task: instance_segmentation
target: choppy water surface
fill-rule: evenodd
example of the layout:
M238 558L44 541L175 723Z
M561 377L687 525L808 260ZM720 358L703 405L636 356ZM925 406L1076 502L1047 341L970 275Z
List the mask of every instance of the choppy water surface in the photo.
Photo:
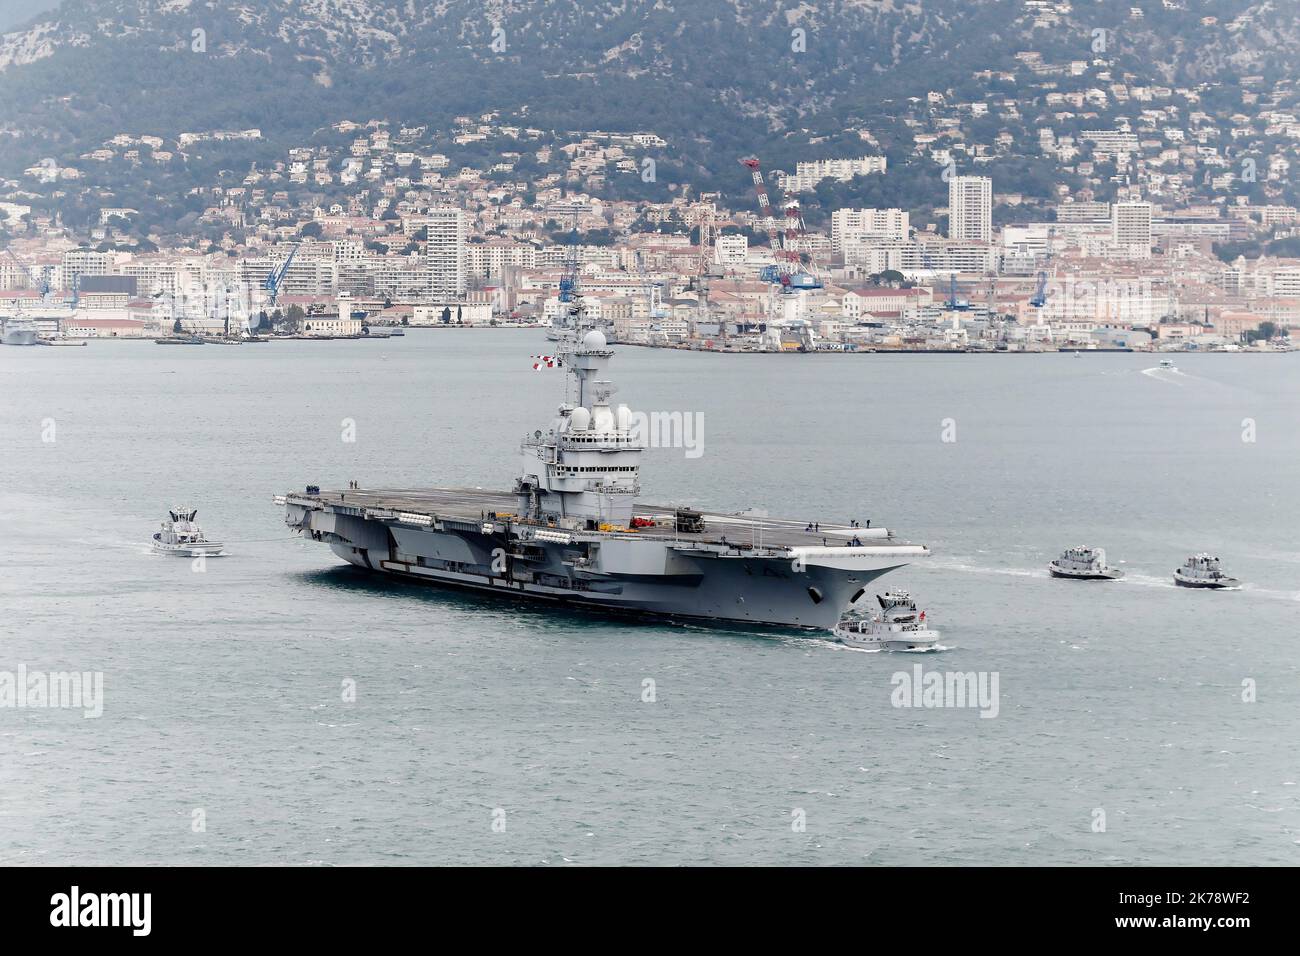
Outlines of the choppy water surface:
M932 547L935 555L880 582L911 588L952 650L933 655L868 654L797 636L630 624L372 580L286 533L271 495L308 484L510 486L519 437L544 423L561 397L561 372L533 374L528 357L547 346L532 332L431 330L384 342L278 343L221 349L99 341L84 349L0 348L0 667L103 672L104 716L59 709L0 709L0 863L42 863L581 863L1295 863L1300 861L1300 510L1300 355L1179 356L1179 372L1156 371L1151 356L724 356L621 349L614 366L620 398L638 409L704 412L704 455L652 450L643 469L645 498L826 520L871 519ZM921 668L997 674L1000 712L892 707L891 676ZM146 542L169 505L186 501L231 552L195 574L189 561L152 556ZM1042 567L1062 548L1099 544L1129 575L1115 585L1050 581ZM1235 593L1176 590L1171 570L1194 550L1214 551L1247 585ZM345 418L355 421L356 443L341 441Z

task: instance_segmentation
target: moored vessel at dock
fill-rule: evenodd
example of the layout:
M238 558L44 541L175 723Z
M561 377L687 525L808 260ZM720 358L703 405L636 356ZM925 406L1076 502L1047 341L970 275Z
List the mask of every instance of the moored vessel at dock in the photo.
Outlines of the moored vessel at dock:
M3 331L0 335L0 344L7 346L34 346L39 344L39 337L36 325L32 322L20 316L16 316L5 321Z

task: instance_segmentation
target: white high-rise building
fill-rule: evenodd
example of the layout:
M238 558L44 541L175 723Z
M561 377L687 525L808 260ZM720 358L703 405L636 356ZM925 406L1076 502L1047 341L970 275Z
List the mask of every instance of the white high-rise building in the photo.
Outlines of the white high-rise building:
M63 274L63 288L74 289L81 276L99 276L111 274L112 256L108 253L79 248L66 251L62 256Z
M714 259L716 264L733 265L742 265L747 261L748 247L748 238L742 234L729 234L727 235L719 235L714 242Z
M462 209L451 207L432 208L424 218L427 231L426 254L430 294L436 301L454 301L464 297L467 287L465 246L466 242L466 216Z
M884 174L887 168L887 159L883 156L865 156L857 159L831 159L797 163L795 176L785 175L780 178L782 189L787 192L800 192L812 190L824 179L833 178L842 181L848 181L858 175Z
M907 240L910 229L910 214L898 208L863 208L859 209L845 208L832 212L831 237L832 254L843 254L847 242L869 239L896 241Z
M1131 258L1150 258L1152 242L1152 205L1148 202L1118 202L1112 205L1112 242Z
M992 181L989 177L967 176L955 176L949 182L949 238L961 241L990 241L992 236Z
M466 274L478 279L500 281L508 268L537 269L538 249L535 245L497 239L481 243L468 243L465 248Z

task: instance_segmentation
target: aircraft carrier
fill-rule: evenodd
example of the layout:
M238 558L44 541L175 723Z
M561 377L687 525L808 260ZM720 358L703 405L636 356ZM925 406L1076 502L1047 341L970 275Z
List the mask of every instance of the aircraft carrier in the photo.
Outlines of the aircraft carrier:
M675 506L637 503L643 441L627 405L610 405L614 387L605 377L613 353L603 333L585 320L579 293L561 288L572 320L552 362L566 369L570 391L551 423L522 441L520 466L512 491L466 489L326 490L308 485L305 492L276 496L291 529L325 545L353 565L408 581L454 586L621 614L687 621L831 630L873 580L929 553L925 547L900 541L887 529L740 514L715 513Z

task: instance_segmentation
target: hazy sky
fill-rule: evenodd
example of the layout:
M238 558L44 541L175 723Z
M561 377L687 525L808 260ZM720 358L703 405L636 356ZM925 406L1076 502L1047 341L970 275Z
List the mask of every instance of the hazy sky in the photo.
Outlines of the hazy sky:
M54 8L59 5L59 0L0 0L0 31L10 29L38 13Z

